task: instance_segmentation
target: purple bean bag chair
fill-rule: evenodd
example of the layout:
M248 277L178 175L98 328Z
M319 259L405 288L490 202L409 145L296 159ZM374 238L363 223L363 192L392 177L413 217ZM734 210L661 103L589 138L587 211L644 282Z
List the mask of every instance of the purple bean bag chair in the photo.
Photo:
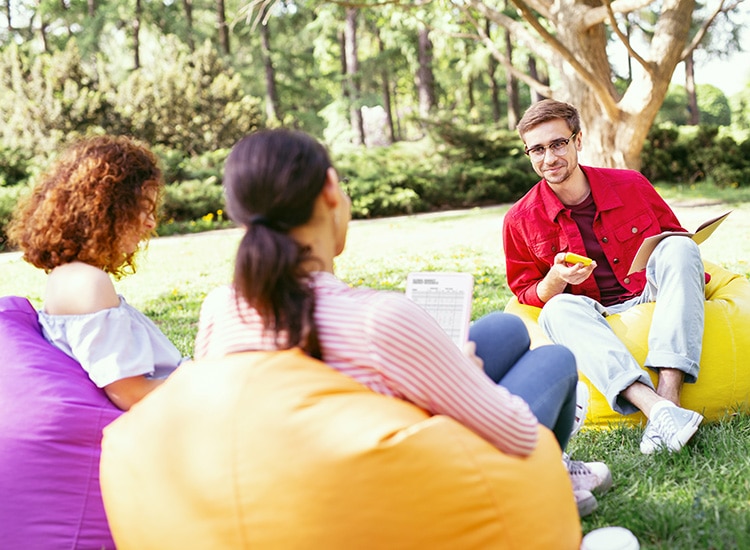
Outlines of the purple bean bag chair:
M42 336L35 309L25 297L0 297L0 544L3 548L54 549L89 549L114 548L104 510L99 483L99 464L102 429L121 414L101 390L93 384L78 363L47 342Z

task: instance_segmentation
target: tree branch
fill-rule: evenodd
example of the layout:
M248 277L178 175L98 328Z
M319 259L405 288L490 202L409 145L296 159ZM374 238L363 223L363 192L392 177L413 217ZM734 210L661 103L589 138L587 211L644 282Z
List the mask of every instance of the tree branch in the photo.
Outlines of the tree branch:
M595 93L603 108L613 120L617 117L618 110L617 104L611 95L608 87L598 79L583 65L577 59L561 42L544 27L526 3L522 0L510 0L516 6L524 20L538 33L541 38L555 50L560 57L571 66L585 83L595 90Z
M270 8L281 0L250 0L249 2L240 7L237 13L237 18L244 17L246 24L251 24L251 30L254 30L258 24L266 25L270 16Z
M721 0L714 11L707 20L705 20L696 34L688 45L682 51L680 59L683 61L698 47L706 35L708 30L720 13L726 13L736 8L736 7L745 0L736 0L726 6L724 4L725 0Z
M611 27L622 43L625 47L629 55L639 63L650 76L654 76L654 70L653 66L634 50L628 38L620 29L617 23L614 12L612 8L612 4L607 0L603 0L608 13Z
M464 15L477 31L479 36L478 37L487 48L495 59L503 66L507 73L522 81L532 88L540 94L546 97L550 97L552 93L551 88L535 79L523 72L515 68L512 64L508 62L506 56L499 50L490 36L488 36L484 28L473 16L469 11L468 7L464 5L459 7ZM514 34L511 30L504 27L507 32ZM515 23L512 19L507 18L508 21ZM503 14L496 14L506 18Z
M266 25L270 16L270 7L271 7L282 0L251 0L239 8L237 16L245 18L246 23L251 23L252 30L259 24ZM423 6L432 2L434 0L375 0L371 2L364 0L357 1L347 0L327 0L326 3L333 4L343 7L359 9L366 8L376 8L391 5L399 5L406 8L417 8Z
M589 9L583 17L583 28L587 29L597 24L602 23L608 18L610 10L615 13L626 14L646 7L654 2L654 0L616 0L609 6L602 6Z

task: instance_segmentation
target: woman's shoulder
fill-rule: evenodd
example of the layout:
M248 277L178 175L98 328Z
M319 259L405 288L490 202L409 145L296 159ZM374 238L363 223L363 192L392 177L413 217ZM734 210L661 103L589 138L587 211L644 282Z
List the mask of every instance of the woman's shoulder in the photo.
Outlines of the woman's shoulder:
M73 262L56 267L48 276L44 307L44 311L51 315L81 315L115 307L120 304L120 299L108 274L96 267L80 262Z

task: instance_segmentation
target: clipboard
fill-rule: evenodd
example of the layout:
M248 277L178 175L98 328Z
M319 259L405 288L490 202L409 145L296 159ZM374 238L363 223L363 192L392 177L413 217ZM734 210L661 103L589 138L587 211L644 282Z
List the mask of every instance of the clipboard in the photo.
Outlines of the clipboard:
M469 327L471 319L474 279L470 273L451 272L412 272L407 275L406 296L427 311L438 323L458 347L462 348L468 340Z

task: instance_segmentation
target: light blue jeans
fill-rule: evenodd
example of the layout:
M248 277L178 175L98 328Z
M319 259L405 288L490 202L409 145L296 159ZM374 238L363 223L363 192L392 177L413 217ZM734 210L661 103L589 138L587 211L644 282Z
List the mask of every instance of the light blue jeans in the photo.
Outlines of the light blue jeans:
M578 367L606 398L613 410L622 414L630 414L639 410L619 394L637 380L654 389L651 379L612 330L604 317L622 312L640 303L655 302L648 338L648 352L644 365L654 370L664 367L677 369L684 372L684 382L695 383L698 374L704 327L705 283L704 268L697 245L692 239L682 236L673 236L662 240L649 258L646 269L647 284L641 295L621 304L605 307L593 299L581 295L561 294L549 300L542 309L539 319L540 326L553 342L566 346L574 353Z
M575 414L576 400L576 387L578 379L575 358L566 347L555 345L542 346L530 351L530 338L523 321L517 316L496 311L476 321L470 328L469 339L476 343L476 354L483 360L485 372L492 380L525 400L541 424L552 430L563 451L570 437Z

